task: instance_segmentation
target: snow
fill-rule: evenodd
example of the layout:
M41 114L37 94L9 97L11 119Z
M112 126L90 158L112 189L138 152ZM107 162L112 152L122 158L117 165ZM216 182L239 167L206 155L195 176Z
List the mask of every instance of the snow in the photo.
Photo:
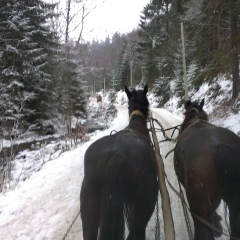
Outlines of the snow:
M1 239L8 240L58 240L63 238L76 215L78 214L80 206L79 195L84 172L83 161L85 152L91 143L100 138L110 134L112 130L118 131L124 128L128 125L128 110L126 104L126 97L124 92L119 92L117 98L117 102L124 105L117 105L118 114L111 124L109 129L102 131L98 131L92 135L90 141L77 146L76 148L63 152L60 147L56 150L55 144L50 144L38 150L22 152L19 156L18 161L14 160L14 173L19 176L19 181L14 184L11 189L0 194L0 225ZM177 195L167 185L170 196L176 235L176 240L188 239L181 203ZM182 123L182 113L179 109L172 114L167 109L151 108L153 117L159 120L165 129ZM168 152L173 149L175 144L172 142L160 142L160 148L161 154L164 160L165 170L169 180L174 187L178 190L178 184L173 165L173 156L172 152L166 159L165 157ZM82 239L82 230L80 217L79 216L66 238L70 240ZM154 212L147 228L147 240L155 239L155 220L156 216ZM224 120L223 125L234 127L238 124L239 116L234 114ZM164 239L162 214L160 210L161 239ZM173 99L168 103L168 107L173 110L177 100ZM159 142L163 137L161 132L156 132ZM154 100L150 93L151 106L154 106ZM201 94L202 98L205 88L204 85ZM161 201L159 198L159 210L161 207ZM167 133L170 138L172 132L170 131ZM178 133L176 131L173 137L176 138ZM222 207L219 211L222 213ZM107 101L107 97L103 98ZM223 237L220 239L228 239Z
M1 239L8 240L23 240L32 239L36 240L49 239L53 240L62 239L75 216L79 211L79 197L81 184L83 177L83 159L85 151L92 142L99 138L109 134L113 130L120 130L127 126L128 122L127 111L126 107L119 106L118 118L113 121L111 128L101 132L96 133L89 142L85 143L73 150L64 153L59 157L45 163L40 171L32 173L25 181L20 181L16 188L0 195L0 225ZM77 239L82 238L81 226L80 222L76 222L77 232L70 233L67 239ZM35 150L32 157L28 151L28 159L37 158ZM26 165L32 161L28 160ZM18 166L19 170L22 167ZM41 155L39 150L39 155Z

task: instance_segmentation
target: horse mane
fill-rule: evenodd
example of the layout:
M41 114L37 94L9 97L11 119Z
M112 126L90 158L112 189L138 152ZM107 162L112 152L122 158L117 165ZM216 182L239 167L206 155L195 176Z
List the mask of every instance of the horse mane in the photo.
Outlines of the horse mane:
M209 122L208 121L208 117L207 113L203 110L204 103L204 99L203 99L200 104L198 101L192 102L189 100L185 102L185 110L186 110L184 114L185 116L183 123L180 130L180 133L187 127L190 125L194 118L194 120L196 120L198 119Z
M135 110L138 110L143 113L143 114L147 119L149 108L149 102L144 91L145 90L139 90L133 89L131 93L132 95L132 96L129 100L129 113L130 113Z

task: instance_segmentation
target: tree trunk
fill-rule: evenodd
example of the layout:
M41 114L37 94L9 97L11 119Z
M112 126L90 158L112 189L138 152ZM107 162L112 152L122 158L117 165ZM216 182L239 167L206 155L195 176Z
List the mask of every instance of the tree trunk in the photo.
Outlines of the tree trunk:
M66 17L66 21L65 36L65 44L69 43L68 42L69 32L69 26L71 21L70 18L71 4L71 0L67 0L67 1L66 5L67 3L66 9L67 7L66 12L67 12Z
M238 49L238 29L237 27L238 23L237 4L236 5L237 1L235 0L230 0L230 20L231 38L232 57L232 78L233 84L232 99L236 99L238 96L240 88L239 69Z

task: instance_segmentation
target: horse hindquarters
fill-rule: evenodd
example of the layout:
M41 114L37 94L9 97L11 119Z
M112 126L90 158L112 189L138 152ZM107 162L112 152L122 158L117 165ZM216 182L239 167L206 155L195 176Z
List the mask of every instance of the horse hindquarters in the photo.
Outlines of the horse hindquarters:
M85 174L81 192L81 213L83 225L83 230L84 240L96 240L98 235L99 240L124 240L124 214L128 221L129 233L128 240L145 240L145 229L150 218L154 210L158 192L156 171L154 171L154 154L150 145L146 147L145 142L137 138L137 142L142 145L136 151L136 139L133 138L135 148L129 149L129 141L124 138L120 145L121 139L119 137L118 144L114 144L123 147L117 150L112 146L113 140L104 145L109 147L103 148L97 147L93 144L94 148L89 148L85 155Z

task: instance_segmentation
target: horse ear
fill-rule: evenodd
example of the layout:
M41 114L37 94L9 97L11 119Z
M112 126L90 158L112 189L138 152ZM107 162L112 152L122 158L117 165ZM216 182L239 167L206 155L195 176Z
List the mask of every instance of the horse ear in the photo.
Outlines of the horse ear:
M144 88L144 93L147 94L148 90L148 86L147 84Z
M128 88L127 89L126 85L124 85L125 87L125 92L129 100L130 98L131 100L132 95L132 91L131 93Z
M203 98L200 104L201 110L203 108L204 104L204 100Z
M185 101L184 106L186 110L189 106L190 108L191 103L192 104L190 100L186 100L188 101Z

